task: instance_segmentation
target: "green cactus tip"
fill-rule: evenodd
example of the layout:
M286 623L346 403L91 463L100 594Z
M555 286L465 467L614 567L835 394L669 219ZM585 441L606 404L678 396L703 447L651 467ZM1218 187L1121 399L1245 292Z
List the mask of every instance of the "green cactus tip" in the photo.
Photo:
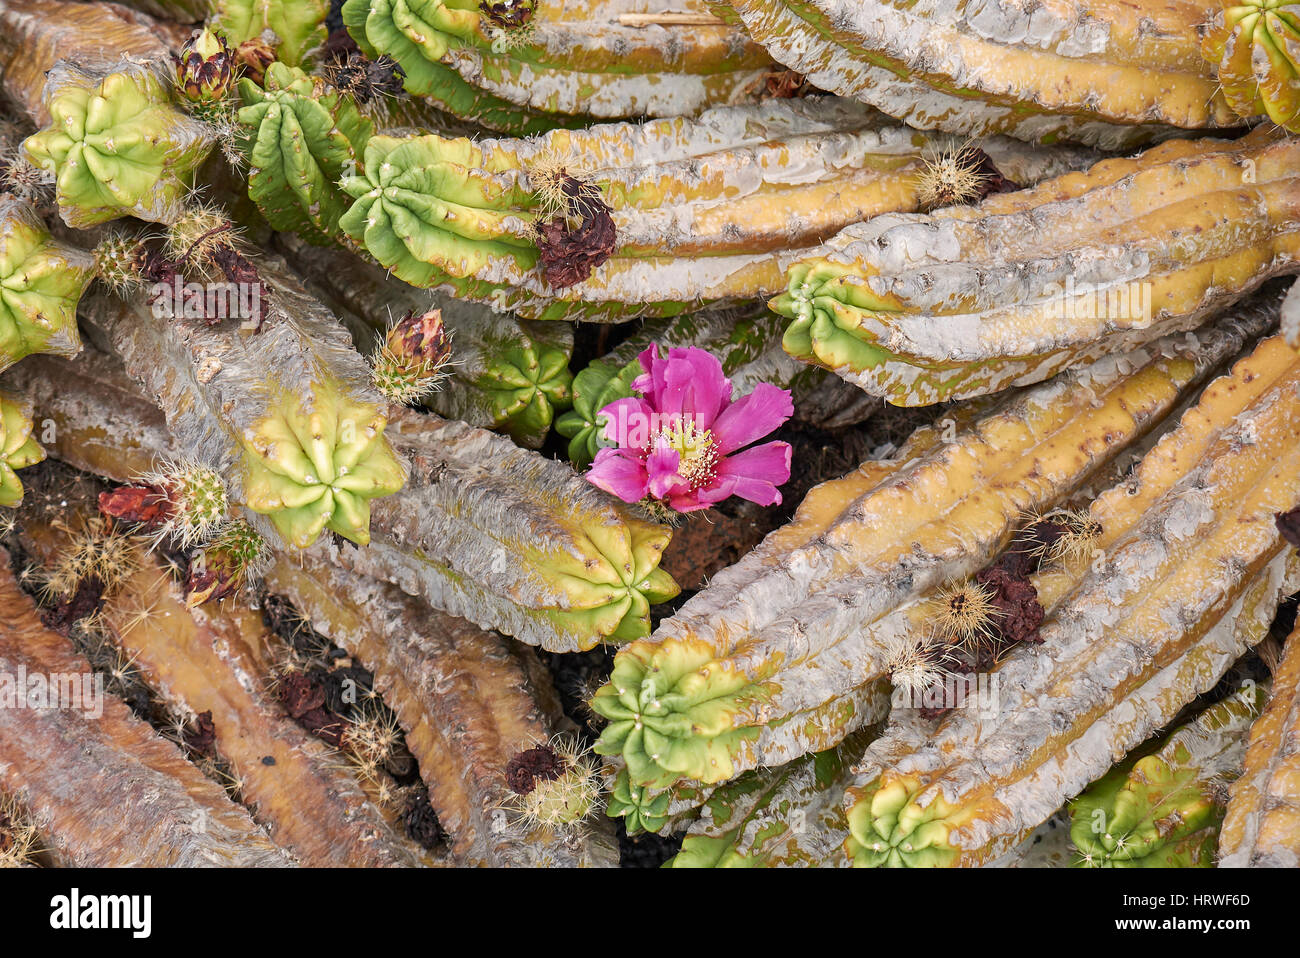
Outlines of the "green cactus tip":
M369 542L370 499L395 493L405 484L406 472L383 436L386 420L375 406L343 397L338 390L318 383L309 391L310 399L283 393L273 405L271 413L242 437L245 471L243 490L247 506L255 512L268 515L280 535L293 546L305 549L327 528L362 546Z
M19 200L0 201L0 369L6 368L29 354L47 352L68 356L75 355L81 347L76 318L77 304L94 275L92 259L81 252L57 243Z
M128 215L159 223L180 206L194 172L210 151L214 139L209 128L173 107L169 87L152 68L129 63L100 78L68 67L60 82L51 81L46 90L46 106L52 118L50 125L24 140L23 148L34 164L55 176L56 196L62 217L72 227L83 228Z
M663 790L682 780L712 785L735 777L733 759L759 732L759 726L740 724L747 710L769 697L772 690L762 681L725 667L716 660L714 648L703 640L673 637L660 642L640 641L619 651L609 683L596 693L590 707L609 721L595 748L599 754L622 757L633 785Z
M23 495L23 485L16 474L16 470L41 462L45 457L45 452L32 436L33 428L32 420L18 403L6 397L0 396L0 506L14 506L21 502Z

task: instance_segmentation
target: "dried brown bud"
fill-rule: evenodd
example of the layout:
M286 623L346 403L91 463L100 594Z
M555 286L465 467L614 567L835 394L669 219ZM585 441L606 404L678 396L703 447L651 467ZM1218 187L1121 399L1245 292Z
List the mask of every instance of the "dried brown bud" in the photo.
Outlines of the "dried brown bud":
M124 486L98 494L98 504L100 512L112 518L153 527L165 524L172 515L172 505L166 491L155 485Z
M259 36L244 41L235 49L234 58L237 76L247 77L259 86L263 84L265 71L276 58L275 51L267 42Z

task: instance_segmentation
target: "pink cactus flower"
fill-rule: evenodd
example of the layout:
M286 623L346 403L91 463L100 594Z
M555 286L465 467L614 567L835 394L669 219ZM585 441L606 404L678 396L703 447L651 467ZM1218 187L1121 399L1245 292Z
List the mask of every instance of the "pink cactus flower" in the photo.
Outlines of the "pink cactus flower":
M585 478L628 503L650 498L683 513L706 509L734 495L765 506L782 502L778 487L790 478L791 446L779 441L750 445L782 425L794 411L789 391L761 383L752 392L732 403L730 382L723 374L720 362L706 351L695 347L671 349L665 360L652 345L638 357L644 372L631 385L642 396L619 399L599 411L606 420L603 436L617 445L600 449Z

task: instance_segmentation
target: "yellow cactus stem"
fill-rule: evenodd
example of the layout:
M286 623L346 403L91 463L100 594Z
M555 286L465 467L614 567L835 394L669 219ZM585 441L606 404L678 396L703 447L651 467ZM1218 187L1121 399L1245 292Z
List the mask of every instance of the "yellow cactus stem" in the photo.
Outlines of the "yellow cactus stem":
M987 678L994 693L983 708L956 708L938 723L907 715L868 748L845 799L852 836L844 848L855 864L869 866L978 865L1008 851L1046 818L1215 683L1241 654L1265 636L1279 601L1300 583L1300 564L1275 527L1273 514L1300 499L1300 358L1276 336L1263 343L1207 388L1198 402L1145 456L1135 473L1099 497L1090 511L1104 531L1098 539L1102 554L1081 569L1057 569L1035 577L1040 601L1048 613L1038 644L1015 649Z
M51 117L42 99L48 73L59 60L70 60L85 66L120 57L141 61L164 62L168 59L170 38L150 18L115 4L72 2L65 0L3 0L0 4L0 79L7 97L25 111L38 128L48 125Z
M0 506L11 507L21 502L23 495L23 486L15 471L45 460L46 454L32 434L34 428L29 409L25 409L23 404L7 396L0 395Z
M787 290L770 304L790 321L783 344L793 356L828 367L867 391L900 405L921 405L982 394L1048 377L1066 366L1140 345L1158 336L1190 330L1274 276L1300 272L1300 141L1262 130L1238 141L1206 139L1165 143L1131 159L1105 159L1085 172L1068 174L1019 192L991 195L975 207L950 207L922 217L882 217L846 228L818 251L790 267Z
M452 0L349 0L342 8L343 21L367 57L390 56L402 67L408 92L429 97L446 111L491 127L495 116L481 112L484 97L562 122L577 115L608 119L695 114L712 105L754 102L765 93L764 80L772 65L769 57L739 28L712 17L688 24L667 16L655 21L660 5L640 0L599 0L579 6L551 3ZM702 0L676 0L673 13L704 14ZM639 24L624 23L627 14L649 15Z
M1170 135L1172 128L1207 129L1236 126L1240 121L1218 89L1212 68L1201 58L1201 35L1208 11L1202 3L1128 4L1120 0L1098 0L1083 10L1061 4L1045 8L1009 5L992 8L947 0L918 4L895 0L736 0L728 5L750 33L778 61L808 78L817 88L857 98L917 128L975 135L1005 133L1027 140L1070 139L1116 150Z
M1300 132L1300 6L1291 0L1223 0L1221 10L1214 11L1211 27L1202 41L1203 56L1215 67L1224 98L1238 115L1248 118L1262 115L1293 133Z
M1024 513L1048 510L1099 473L1122 448L1138 441L1176 407L1181 395L1268 326L1275 316L1275 300L1225 320L1194 345L1175 338L1143 352L1113 357L991 403L955 410L936 425L919 430L892 459L865 463L851 475L817 486L802 502L793 521L713 580L649 638L630 645L616 655L611 682L597 693L591 706L609 720L596 749L618 757L635 785L662 791L680 781L716 784L759 765L775 765L829 747L888 707L890 671L899 671L898 653L908 648L917 610L924 621L942 587L985 566L1007 543Z
M1296 628L1286 642L1283 657L1271 681L1272 697L1252 729L1241 774L1232 787L1219 841L1219 867L1300 867L1300 754L1291 746L1300 734L1300 627Z
M340 229L395 275L413 286L439 288L538 320L566 318L618 321L637 315L672 315L697 302L748 300L773 292L788 262L850 223L889 212L918 209L925 157L953 146L953 140L883 124L878 116L854 103L828 99L769 101L757 106L713 108L700 117L600 125L584 131L557 130L535 139L452 139L435 135L370 138L358 173L341 181L353 204L339 220ZM1022 185L1083 167L1095 158L1090 150L1041 148L997 138L978 143L1006 178Z
M95 274L94 260L82 251L55 240L30 208L13 197L0 198L0 371L30 354L44 352L67 356L75 355L81 347L75 315L78 302Z
M206 756L239 771L239 799L278 845L307 867L409 867L423 863L408 842L397 834L366 796L354 774L340 766L331 750L297 726L271 694L265 662L273 642L260 613L239 603L199 610L188 607L181 587L160 559L133 542L135 568L114 595L107 596L96 616L109 642L170 713L187 716L206 714L213 724ZM37 562L53 562L70 544L66 521L54 523L38 514L23 517L22 540ZM65 515L88 514L94 507L88 497L68 499Z

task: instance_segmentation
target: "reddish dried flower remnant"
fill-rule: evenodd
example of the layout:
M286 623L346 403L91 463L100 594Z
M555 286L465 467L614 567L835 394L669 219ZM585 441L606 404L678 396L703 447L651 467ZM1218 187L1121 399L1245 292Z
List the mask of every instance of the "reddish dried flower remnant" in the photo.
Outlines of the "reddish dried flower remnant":
M157 485L123 486L99 494L98 505L100 512L109 517L126 522L137 523L150 528L159 526L167 522L172 516L173 508L166 491Z
M535 0L480 0L479 9L482 14L491 24L505 29L520 28L531 19L536 5Z
M1019 642L1037 643L1042 641L1038 631L1045 614L1039 602L1036 587L1027 577L998 564L979 572L975 577L975 581L991 589L990 604L1002 613L994 617L991 624L1004 648Z
M238 74L248 78L259 86L263 84L265 70L276 58L274 49L263 39L259 36L244 41L235 49L234 60Z
M539 780L544 781L557 779L563 772L563 767L555 751L547 746L539 746L521 752L508 762L505 773L507 784L515 794L525 795L532 791Z
M211 710L197 714L191 723L186 726L181 735L184 745L192 751L213 758L215 747L215 727Z
M588 279L592 271L607 261L616 249L617 233L610 209L595 186L571 175L562 169L554 172L552 192L557 194L560 213L552 218L538 222L536 227L541 266L547 283L557 289L567 288Z

